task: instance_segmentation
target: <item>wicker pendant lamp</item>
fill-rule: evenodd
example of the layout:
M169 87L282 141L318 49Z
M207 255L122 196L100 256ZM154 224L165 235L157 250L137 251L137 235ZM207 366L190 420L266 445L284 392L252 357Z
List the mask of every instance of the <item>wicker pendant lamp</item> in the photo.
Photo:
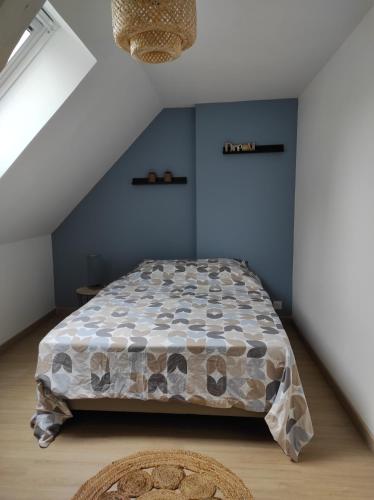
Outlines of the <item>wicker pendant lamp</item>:
M154 64L169 62L179 57L183 51L191 47L196 39L196 0L112 0L112 9L113 31L116 44L130 53L132 57L142 62Z

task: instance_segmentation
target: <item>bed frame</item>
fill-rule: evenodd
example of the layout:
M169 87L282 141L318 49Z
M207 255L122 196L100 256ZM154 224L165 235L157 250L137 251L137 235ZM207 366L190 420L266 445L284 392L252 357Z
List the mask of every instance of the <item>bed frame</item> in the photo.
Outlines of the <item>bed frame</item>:
M69 400L69 407L73 410L126 412L147 413L181 414L184 415L200 415L219 416L263 418L267 413L251 412L237 408L217 408L175 401L164 402L155 400L145 401L133 399L119 399L101 398L99 399L73 399Z

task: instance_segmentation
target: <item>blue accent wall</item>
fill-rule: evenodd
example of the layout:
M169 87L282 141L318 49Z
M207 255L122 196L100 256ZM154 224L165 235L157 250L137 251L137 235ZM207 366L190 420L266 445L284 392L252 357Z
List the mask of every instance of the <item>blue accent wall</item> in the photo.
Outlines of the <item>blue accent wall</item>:
M108 282L122 275L144 258L186 258L227 256L247 259L250 265L260 276L274 300L282 300L284 304L283 314L291 312L292 260L295 168L297 116L297 99L198 105L194 108L164 109L142 134L66 219L53 234L53 246L56 300L56 306L73 306L77 304L75 289L86 282L86 254L101 253L105 262L105 277ZM286 153L223 156L222 151L224 141L241 142L255 141L260 144L285 143ZM169 168L175 176L188 176L188 185L156 186L132 186L131 178L145 176L150 169L161 174Z
M273 299L283 301L283 313L289 314L291 310L292 288L294 198L296 154L297 114L298 102L295 98L283 100L259 101L200 105L196 106L196 202L197 224L196 229L197 257L220 256L245 258L260 277ZM253 141L259 144L285 144L285 153L222 155L222 148L225 141L236 143Z
M56 230L53 235L53 247L56 305L61 307L77 305L76 288L85 284L87 279L86 266L86 254L101 253L105 262L104 274L108 283L127 272L144 258L195 258L195 110L191 108L163 110L133 144ZM177 176L188 176L188 185L156 186L135 186L131 184L132 178L146 176L149 170L154 170L161 175L168 168Z

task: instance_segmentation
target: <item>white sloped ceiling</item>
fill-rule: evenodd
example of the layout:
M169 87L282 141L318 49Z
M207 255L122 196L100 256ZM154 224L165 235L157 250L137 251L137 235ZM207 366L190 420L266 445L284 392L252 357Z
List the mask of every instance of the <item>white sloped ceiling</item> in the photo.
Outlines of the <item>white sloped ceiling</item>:
M30 22L42 6L43 2L42 0L19 0L15 3L14 0L0 0L0 31L1 35L0 54L0 72L6 64L11 53L22 34L27 28Z
M7 171L0 179L0 244L51 233L131 144L162 108L160 100L143 67L132 60L114 45L111 32L110 2L106 0L54 0L52 4L97 59L97 63L76 89Z
M145 67L137 63L114 45L111 32L110 0L52 0L52 4L97 59L97 63L67 100L3 176L0 180L0 244L51 233L131 144L164 106L182 106L205 102L291 97L297 96L354 28L372 5L373 0L198 0L198 39L196 45L179 60L165 65Z
M238 101L252 99L265 99L297 97L354 29L372 5L373 0L197 0L198 12L198 36L195 44L183 57L171 64L146 66L147 71L167 106L183 106L206 102Z

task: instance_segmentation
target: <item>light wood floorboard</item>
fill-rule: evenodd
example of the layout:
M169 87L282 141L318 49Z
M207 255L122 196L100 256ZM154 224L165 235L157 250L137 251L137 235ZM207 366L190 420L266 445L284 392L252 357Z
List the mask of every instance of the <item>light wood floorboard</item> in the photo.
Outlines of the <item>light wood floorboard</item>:
M82 483L101 468L114 460L144 449L182 448L204 453L217 459L240 476L251 490L256 500L275 499L299 500L304 499L350 499L355 500L374 499L374 457L361 438L308 354L291 326L288 330L294 349L311 412L316 434L312 442L305 450L298 464L291 463L272 439L263 421L220 417L198 417L81 412L63 427L62 433L50 447L44 450L39 448L29 426L29 420L34 408L35 389L33 377L36 364L38 342L57 321L50 318L41 326L0 354L0 500L65 500L71 497Z

